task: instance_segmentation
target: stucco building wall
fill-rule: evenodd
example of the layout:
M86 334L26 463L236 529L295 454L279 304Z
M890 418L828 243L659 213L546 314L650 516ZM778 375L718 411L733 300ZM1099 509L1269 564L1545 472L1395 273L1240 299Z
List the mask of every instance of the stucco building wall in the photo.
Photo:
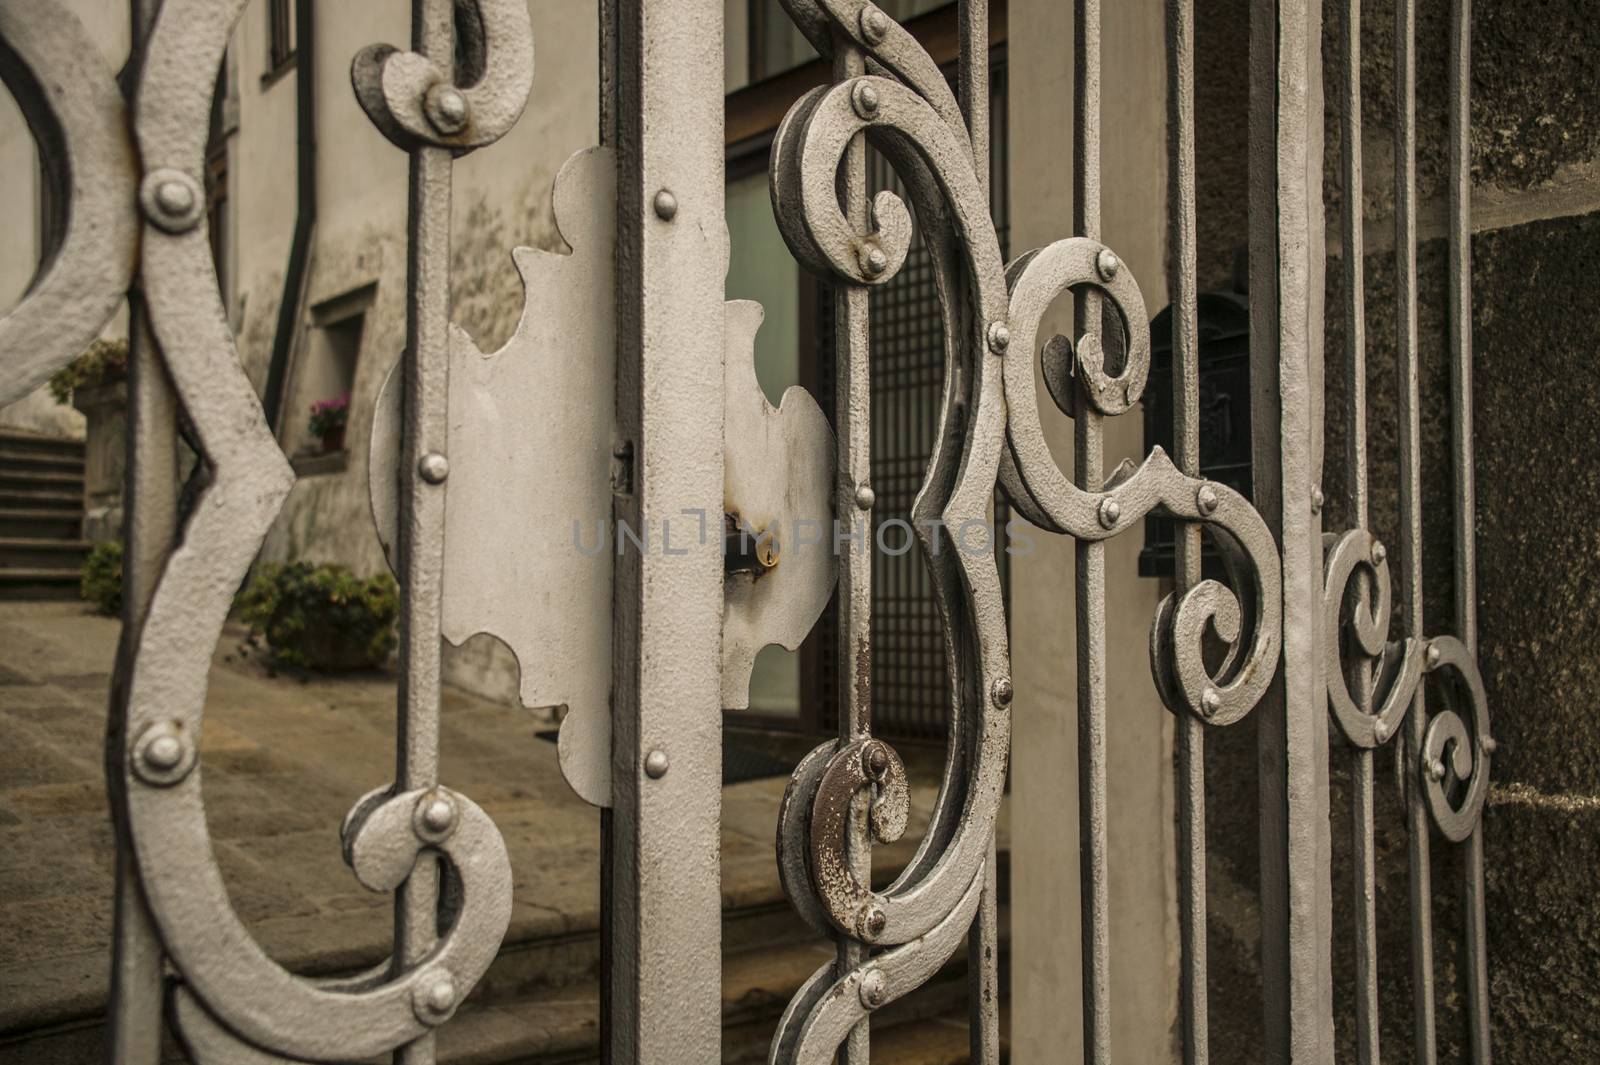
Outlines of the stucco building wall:
M1011 642L1016 687L1011 801L1013 1060L1022 1065L1080 1059L1083 1045L1079 853L1074 549L1072 540L1033 529L1035 553L1013 557ZM1171 717L1162 706L1151 679L1147 648L1149 624L1164 590L1157 581L1136 576L1142 531L1134 528L1107 542L1107 738L1112 1040L1118 1059L1149 1062L1172 1060L1177 1004ZM1102 236L1131 269L1152 315L1166 304L1166 229L1165 76L1161 56L1165 6L1158 0L1103 6ZM1073 12L1071 4L1016 2L1010 8L1012 247L1015 254L1073 234ZM1143 457L1143 421L1137 411L1106 421L1106 471L1126 456ZM1056 463L1070 473L1073 460L1073 422L1054 408L1040 379L1041 419ZM1070 331L1071 298L1059 301L1040 336Z

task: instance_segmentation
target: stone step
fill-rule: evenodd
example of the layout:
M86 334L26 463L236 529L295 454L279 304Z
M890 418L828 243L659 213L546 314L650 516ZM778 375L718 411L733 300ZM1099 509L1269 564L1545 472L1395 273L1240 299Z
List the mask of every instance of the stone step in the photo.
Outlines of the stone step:
M549 988L558 988L598 979L600 956L598 912L560 926L515 928L474 990L470 1001L488 1006L534 996ZM816 937L795 912L773 875L769 881L746 886L737 899L724 898L722 941L724 954L732 965L748 951L760 951L814 941ZM892 856L874 875L875 886L881 890L910 859L916 841L904 840L880 849ZM1009 898L1009 850L999 852L997 879L1002 908ZM815 969L814 964L798 977L802 979Z
M0 571L11 569L78 569L92 544L80 539L21 538L0 536Z
M83 506L82 491L63 491L61 486L52 485L19 487L13 485L0 487L0 512L16 509L71 509L81 514Z
M77 568L0 568L0 599L15 600L63 599L74 599L79 597L80 573Z
M85 472L86 460L82 455L59 454L10 450L0 443L0 470L72 475L81 478Z
M474 997L438 1035L439 1065L589 1065L599 1061L599 985L593 980L565 987L551 988L510 1001L482 1002ZM831 945L813 934L808 938L784 943L749 946L724 954L722 972L723 1065L753 1065L763 1061L779 1016L805 979L834 957ZM873 1060L876 1065L950 1065L967 1060L967 961L963 946L925 986L873 1015Z
M81 493L83 489L83 475L79 473L17 469L8 465L0 464L0 491L28 493L32 492L53 493Z
M74 459L81 463L85 455L85 445L83 441L34 434L16 430L0 430L0 462L11 456L24 455Z
M43 508L0 508L0 536L16 538L41 538L74 540L80 537L83 515L80 508L65 507Z
M941 984L915 991L908 999L885 1008L871 1021L870 1048L872 1065L967 1065L971 1061L969 1016L964 997L942 1012L916 1011L915 1017L896 1013L899 1007L918 1001L918 995L934 994L948 999L950 989ZM765 1065L774 1025L771 1021L724 1029L722 1065ZM1000 1063L1009 1062L1009 1006L1003 1000L1000 1007L1001 1046Z

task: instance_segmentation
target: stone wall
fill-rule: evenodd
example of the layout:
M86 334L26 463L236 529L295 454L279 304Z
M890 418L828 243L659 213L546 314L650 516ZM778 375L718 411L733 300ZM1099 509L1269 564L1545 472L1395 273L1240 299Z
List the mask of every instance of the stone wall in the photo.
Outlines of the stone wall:
M1595 452L1600 449L1600 377L1585 341L1600 325L1595 279L1600 253L1600 26L1582 0L1534 5L1476 4L1473 31L1473 321L1480 658L1499 747L1485 822L1493 1050L1499 1063L1578 1063L1600 1059L1600 918L1592 887L1600 847L1600 517ZM1430 634L1453 630L1447 322L1443 192L1448 4L1424 0L1418 10L1419 313L1423 439L1424 609ZM1363 45L1367 358L1373 527L1390 545L1398 542L1393 146L1393 1L1364 4ZM1229 1060L1256 1060L1260 1047L1255 736L1250 723L1216 735L1209 753L1211 841L1212 1046L1229 1046ZM1233 249L1244 243L1243 208L1222 195L1244 186L1246 4L1232 1L1198 16L1202 284L1220 284ZM1381 1032L1384 1061L1414 1061L1407 842L1390 759L1379 759L1377 825ZM1342 529L1344 379L1338 222L1338 115L1329 92L1325 198L1329 206L1325 529ZM1432 849L1438 1061L1465 1061L1458 850L1435 835ZM1353 1060L1354 943L1347 750L1335 744L1332 778L1336 1036L1340 1060ZM1338 58L1329 3L1324 55L1330 77Z

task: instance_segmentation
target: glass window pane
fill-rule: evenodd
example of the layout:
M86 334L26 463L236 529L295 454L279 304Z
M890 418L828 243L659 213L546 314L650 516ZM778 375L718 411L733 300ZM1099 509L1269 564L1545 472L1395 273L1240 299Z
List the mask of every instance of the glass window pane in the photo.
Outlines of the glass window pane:
M778 0L750 0L752 36L755 49L751 65L752 80L760 80L804 64L816 58L816 52L790 20ZM947 5L951 0L879 0L878 6L900 23Z

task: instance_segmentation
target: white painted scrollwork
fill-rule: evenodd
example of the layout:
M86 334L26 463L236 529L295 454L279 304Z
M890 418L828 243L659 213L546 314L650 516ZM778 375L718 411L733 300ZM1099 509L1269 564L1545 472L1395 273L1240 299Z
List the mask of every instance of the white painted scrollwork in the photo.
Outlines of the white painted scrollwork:
M200 750L208 673L229 605L295 479L241 365L222 305L205 223L204 160L216 73L244 0L165 0L142 44L132 125L142 172L137 174L120 94L78 21L45 0L0 6L0 69L28 114L66 203L64 240L27 297L0 324L0 343L8 368L0 403L19 397L82 349L124 296L137 256L149 324L209 475L158 581L128 662L123 743L112 748L111 792L128 826L144 904L175 972L174 1016L189 1053L200 1061L360 1060L389 1053L445 1022L492 961L509 921L513 886L505 844L488 816L466 796L443 786L377 788L352 809L342 832L345 859L363 886L390 893L407 881L424 853L440 855L456 888L451 920L431 950L410 965L390 964L339 981L292 975L265 954L232 908L205 821ZM473 84L459 88L420 55L369 49L354 65L358 94L386 132L409 145L439 144L460 152L494 140L516 121L533 71L526 7L515 0L481 0L457 13L479 65Z
M137 174L123 99L113 76L80 20L54 0L10 0L0 6L0 76L17 100L42 151L45 181L52 185L51 195L63 206L64 230L20 303L0 319L0 351L7 371L0 383L0 408L28 394L86 348L123 301L137 257L138 222L133 211Z

